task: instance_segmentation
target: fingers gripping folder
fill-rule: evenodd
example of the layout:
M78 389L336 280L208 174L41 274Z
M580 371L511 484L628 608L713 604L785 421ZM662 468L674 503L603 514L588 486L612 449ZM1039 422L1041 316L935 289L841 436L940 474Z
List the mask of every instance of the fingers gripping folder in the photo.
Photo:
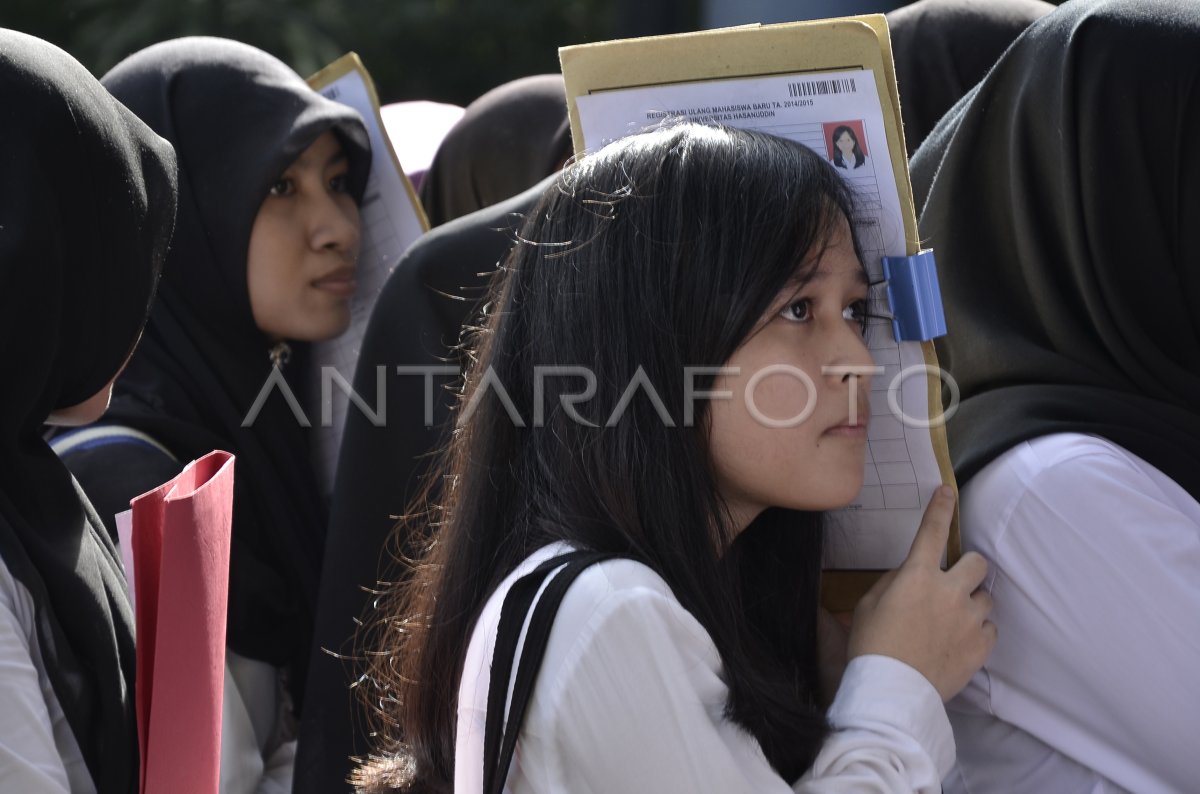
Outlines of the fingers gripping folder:
M891 256L883 257L883 266L888 298L892 313L893 332L897 341L928 341L947 334L945 315L940 292L934 255L930 248L913 255L899 257Z

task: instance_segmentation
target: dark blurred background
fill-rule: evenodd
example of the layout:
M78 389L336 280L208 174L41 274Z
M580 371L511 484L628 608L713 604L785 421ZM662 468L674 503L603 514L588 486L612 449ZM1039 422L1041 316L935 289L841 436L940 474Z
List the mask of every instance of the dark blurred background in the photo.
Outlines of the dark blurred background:
M558 71L558 46L620 38L686 31L754 22L777 22L889 10L904 3L875 0L0 0L0 26L36 35L62 47L99 76L125 56L151 43L184 35L216 35L238 39L272 52L306 77L350 49L358 52L375 80L383 103L415 99L427 99L463 105L498 84L528 74Z

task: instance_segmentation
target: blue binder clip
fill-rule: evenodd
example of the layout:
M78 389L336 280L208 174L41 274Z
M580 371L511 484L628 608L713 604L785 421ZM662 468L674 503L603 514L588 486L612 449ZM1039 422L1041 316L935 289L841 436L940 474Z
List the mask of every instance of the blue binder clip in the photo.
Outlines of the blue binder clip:
M893 330L897 341L926 341L945 335L947 331L933 251L927 248L912 256L894 257L883 257L884 276L887 281L887 293L893 317Z

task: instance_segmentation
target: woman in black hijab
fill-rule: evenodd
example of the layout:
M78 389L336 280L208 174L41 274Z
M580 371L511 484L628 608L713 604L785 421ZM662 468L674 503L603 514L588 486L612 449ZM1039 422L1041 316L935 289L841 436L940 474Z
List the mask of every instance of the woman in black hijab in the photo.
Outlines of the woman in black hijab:
M1004 51L1028 26L1055 8L1049 3L1037 0L919 0L887 14L899 91L906 148L910 157L945 113L983 77Z
M146 317L171 234L176 202L175 159L170 146L107 94L97 81L65 52L35 38L0 29L0 100L8 110L0 131L0 357L10 375L0 391L0 631L0 753L4 758L0 776L5 791L137 792L138 754L134 706L134 623L119 555L93 510L42 437L43 422L74 423L93 420L104 410L112 382L136 343Z
M494 88L471 103L463 116L442 141L421 186L421 199L430 223L434 227L512 197L557 171L573 153L563 80L561 76L548 74L524 77Z
M116 387L113 405L105 421L126 439L66 455L82 486L116 510L214 447L237 455L229 594L228 645L235 678L247 659L281 669L297 710L307 668L325 528L325 508L318 497L309 455L308 411L301 403L307 342L336 336L347 327L359 237L358 205L363 197L370 157L365 128L355 111L320 96L286 65L256 48L222 39L188 38L161 43L134 54L112 69L101 81L120 100L177 148L180 174L179 220L166 272L141 345ZM268 756L273 743L256 726L255 735Z
M963 547L983 552L996 571L991 587L1000 639L990 661L951 709L964 779L947 782L947 790L994 791L1184 791L1196 788L1195 736L1200 735L1200 476L1200 41L1200 6L1157 0L1072 0L1030 27L972 93L941 122L912 161L923 235L937 252L949 335L939 341L939 359L961 388L962 404L946 429L962 495Z

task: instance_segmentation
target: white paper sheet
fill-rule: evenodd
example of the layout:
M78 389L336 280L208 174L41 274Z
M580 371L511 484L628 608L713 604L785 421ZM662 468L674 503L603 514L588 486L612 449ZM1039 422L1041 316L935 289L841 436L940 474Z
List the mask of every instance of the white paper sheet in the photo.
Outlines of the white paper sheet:
M125 571L128 594L133 614L136 615L136 598L132 536L133 530L132 526L133 510L129 509L115 515L115 521L118 532L119 550Z

